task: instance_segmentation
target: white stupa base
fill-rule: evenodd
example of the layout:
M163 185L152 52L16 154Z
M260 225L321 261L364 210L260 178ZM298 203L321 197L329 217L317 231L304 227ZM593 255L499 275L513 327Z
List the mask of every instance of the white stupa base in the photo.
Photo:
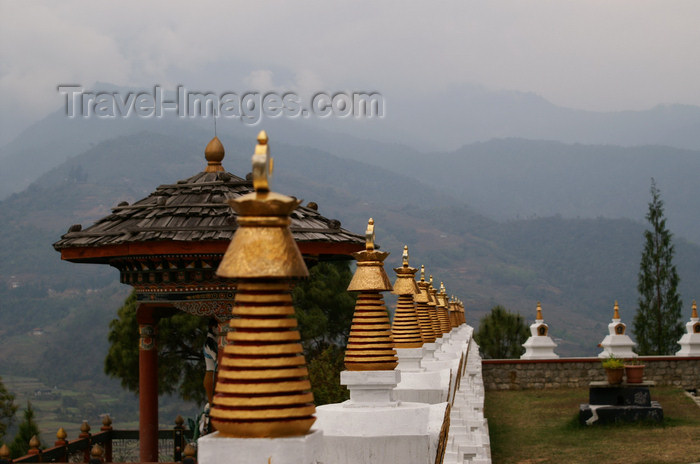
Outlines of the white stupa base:
M315 427L307 435L296 437L272 438L238 438L224 437L218 432L206 435L198 439L198 464L218 464L232 462L239 464L265 464L269 462L277 464L318 464L322 462L323 441L323 433Z
M443 351L437 352L435 354L435 358L440 361L447 360L459 359L461 357L462 353L461 351L456 351L451 350L447 351Z
M319 406L316 411L317 420L314 426L323 431L323 448L321 462L331 464L369 464L384 463L421 464L434 462L447 403L431 405L418 403L402 403L396 407L375 407L357 408L347 407L345 403Z
M398 363L397 369L403 373L410 372L420 372L425 370L420 364L424 354L424 347L418 348L395 348L398 359Z
M457 339L451 339L449 344L443 344L442 350L440 352L436 352L436 356L439 357L444 354L449 354L456 355L456 357L461 357L461 355L467 351L468 345L467 340Z
M447 397L450 386L450 369L441 369L443 370L418 372L402 372L401 381L394 390L395 397L402 402L415 402L420 403L435 404L447 401Z
M350 400L343 403L346 407L375 407L379 406L394 407L398 405L397 401L394 397L393 390L397 386L401 379L401 372L397 370L359 371L348 371L346 370L341 372L340 383L348 388L350 392Z
M530 336L523 345L527 351L519 358L522 359L555 359L560 357L552 351L558 346L549 336Z
M634 343L629 336L622 334L624 335L607 335L601 343L600 345L604 350L597 356L600 358L607 358L612 355L618 358L636 358L638 355L631 350L634 348Z
M685 357L694 356L700 356L700 333L685 333L679 341L681 348L676 354L676 356L681 356Z
M420 366L424 367L427 371L433 371L445 369L450 369L457 370L459 363L459 357L448 357L446 358L423 359Z
M436 343L432 342L433 343L424 343L423 347L424 351L423 360L430 360L434 359L434 354L437 348L437 347Z
M469 338L469 334L466 326L463 325L452 329L451 335L451 339L454 340L465 341Z

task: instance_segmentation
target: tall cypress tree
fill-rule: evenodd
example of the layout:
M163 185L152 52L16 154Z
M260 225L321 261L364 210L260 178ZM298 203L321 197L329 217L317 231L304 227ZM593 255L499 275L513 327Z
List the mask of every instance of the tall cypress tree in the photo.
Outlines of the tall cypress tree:
M658 189L652 177L650 190L652 197L646 217L652 229L644 232L645 244L641 259L638 277L638 309L633 321L638 353L642 355L669 355L674 353L677 347L677 343L683 332L681 317L682 302L677 291L679 278L673 263L674 247L671 241L672 235L666 228L663 205Z
M12 425L17 407L14 403L15 396L7 390L0 377L0 442L1 442L8 428Z
M27 407L24 411L23 421L19 424L18 431L13 442L9 445L11 457L13 459L26 455L29 449L29 442L35 434L40 439L40 435L39 429L34 417L34 411L30 402L27 402Z

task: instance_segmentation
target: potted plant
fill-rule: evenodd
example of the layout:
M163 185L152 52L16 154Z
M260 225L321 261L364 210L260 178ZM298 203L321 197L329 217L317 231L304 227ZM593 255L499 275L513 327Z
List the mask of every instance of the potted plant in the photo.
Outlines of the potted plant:
M612 355L602 361L602 367L605 369L608 383L614 385L619 384L622 382L624 371L624 363L621 359L617 358L613 355Z
M624 365L627 383L641 383L643 380L643 374L645 366L641 360L637 359L632 359L625 361Z

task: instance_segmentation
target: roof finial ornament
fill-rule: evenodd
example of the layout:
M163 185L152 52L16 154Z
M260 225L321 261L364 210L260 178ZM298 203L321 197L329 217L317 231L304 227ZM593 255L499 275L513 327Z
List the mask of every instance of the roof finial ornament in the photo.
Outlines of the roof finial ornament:
M365 235L366 241L366 251L373 251L375 248L375 243L374 223L373 218L369 218L367 227Z
M258 143L255 150L252 160L253 185L257 193L265 193L269 192L269 179L272 175L273 171L274 163L269 151L268 138L266 133L263 129L258 135L257 139Z
M207 167L205 168L205 172L216 172L225 171L222 165L222 161L225 155L225 151L223 145L216 135L215 135L207 145L205 149L205 158L208 163Z
M694 318L698 318L697 305L696 301L694 300L693 299L692 306L692 312L691 317Z
M409 267L409 257L408 246L404 244L404 248L402 256L402 266L405 268Z
M537 311L536 320L543 320L542 313L541 303L538 300L537 305Z
M614 312L613 319L615 319L619 320L620 318L619 311L619 307L618 302L619 301L615 300L614 307Z
M420 280L421 282L425 282L425 266L423 265L421 265L421 269Z

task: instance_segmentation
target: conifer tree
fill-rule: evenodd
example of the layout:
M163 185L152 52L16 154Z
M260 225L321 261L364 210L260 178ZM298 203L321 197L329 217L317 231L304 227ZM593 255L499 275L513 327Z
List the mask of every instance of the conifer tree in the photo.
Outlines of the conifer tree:
M492 308L490 313L480 320L479 328L474 337L476 342L480 345L480 349L485 358L500 359L518 358L524 351L522 344L526 341L529 335L528 328L522 316L516 313L510 313L502 305L497 305Z
M666 227L663 204L653 177L650 190L652 197L646 217L652 229L644 232L645 243L641 259L638 277L638 309L633 321L634 334L636 338L638 355L672 355L677 347L677 343L683 332L681 317L682 302L677 291L679 278L673 263L674 247L671 241L672 235Z
M6 389L0 377L0 442L1 442L6 433L8 428L12 425L17 407L14 403L14 395Z
M30 402L27 402L27 407L24 411L24 416L22 421L18 427L18 432L15 437L13 442L9 445L11 457L13 459L26 455L29 449L29 443L33 436L37 436L40 440L39 434L40 435L39 429L34 419L34 411Z

